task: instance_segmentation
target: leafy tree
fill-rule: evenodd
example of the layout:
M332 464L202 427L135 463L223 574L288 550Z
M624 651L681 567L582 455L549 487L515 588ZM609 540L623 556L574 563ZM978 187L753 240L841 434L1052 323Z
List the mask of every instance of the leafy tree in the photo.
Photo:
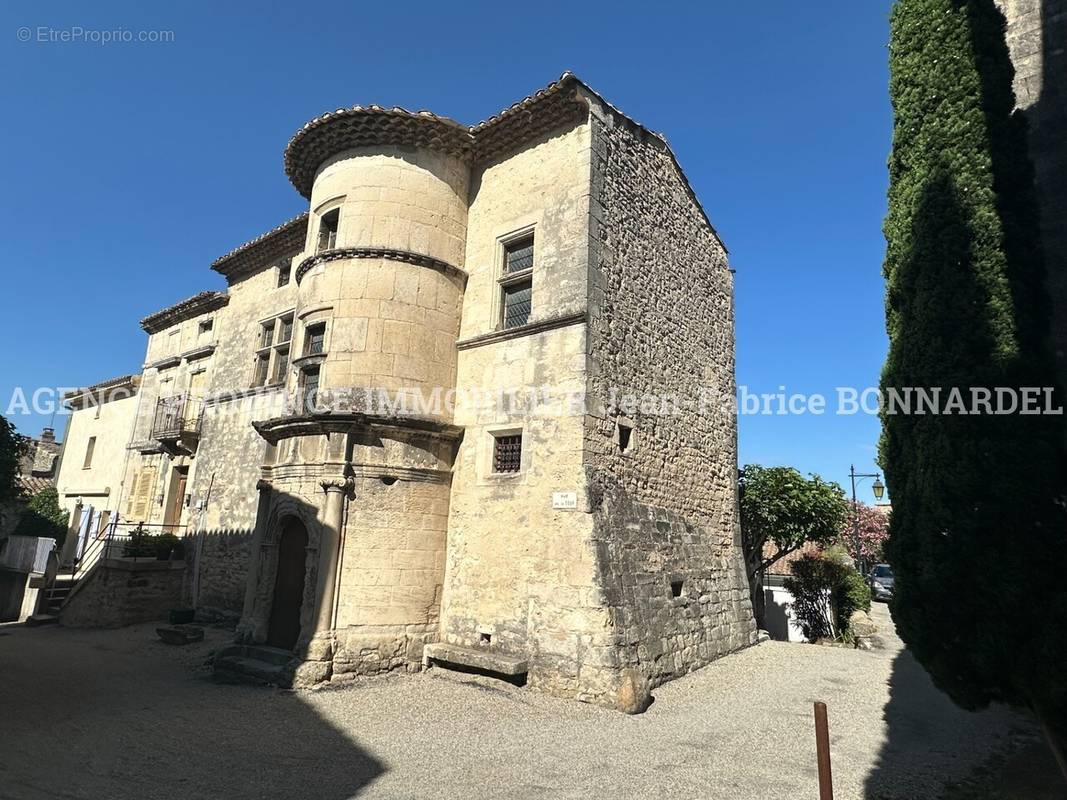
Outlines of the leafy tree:
M1004 38L1004 21L992 0L898 0L891 16L890 89L895 114L886 236L887 326L891 345L882 380L883 390L960 389L967 398L973 388L1054 386L1047 351L1048 311L1033 184L1022 117L1013 112L1012 69ZM1067 625L1067 598L1057 555L1067 546L1063 417L1038 415L884 414L881 459L894 506L886 550L896 578L893 607L900 634L937 683L961 706L976 709L998 701L1028 707L1040 718L1067 776Z
M863 503L857 503L854 509L850 502L848 515L840 531L839 543L844 547L852 558L870 565L884 561L884 545L889 533L889 514ZM856 550L857 527L858 529L858 554ZM854 529L854 517L857 524Z
M14 426L5 418L0 415L0 505L7 504L19 498L20 490L18 480L20 461L26 453L26 440L16 433Z
M61 545L67 534L68 512L61 509L58 503L58 491L54 488L46 488L32 497L23 511L14 532L15 535L50 538L55 538L57 545Z
M771 565L810 542L826 546L837 538L848 513L843 490L836 483L823 481L817 474L805 479L795 468L748 465L741 470L739 491L742 538L753 606L759 624L763 625L763 605L762 576ZM763 556L766 543L771 543L775 551L769 556Z

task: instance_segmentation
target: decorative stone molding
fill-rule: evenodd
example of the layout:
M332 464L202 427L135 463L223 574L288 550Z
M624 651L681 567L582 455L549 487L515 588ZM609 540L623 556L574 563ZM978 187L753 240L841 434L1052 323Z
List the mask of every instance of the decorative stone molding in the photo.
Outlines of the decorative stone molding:
M348 247L322 251L305 258L297 267L294 274L294 280L299 283L304 274L318 264L337 260L358 259L380 259L403 262L433 269L455 278L466 281L467 275L463 270L439 259L426 255L403 250L373 247Z
M354 481L350 478L328 478L320 482L321 487L327 493L335 491L348 495L354 486Z
M253 422L253 426L262 437L273 445L290 437L332 433L342 433L358 427L427 433L449 439L459 439L463 432L463 428L434 419L415 416L405 417L343 412L321 414L288 416Z
M576 324L586 323L586 313L582 311L541 320L525 325L495 331L456 342L457 350L465 350L515 338L539 333Z
M217 343L210 343L185 352L180 356L186 361L195 361L206 357L212 354L217 347Z
M151 369L160 370L172 368L178 366L181 362L181 355L173 355L158 360L147 365L146 369Z
M320 364L324 362L326 358L327 353L317 353L313 354L306 354L291 359L291 365L295 367L310 365Z

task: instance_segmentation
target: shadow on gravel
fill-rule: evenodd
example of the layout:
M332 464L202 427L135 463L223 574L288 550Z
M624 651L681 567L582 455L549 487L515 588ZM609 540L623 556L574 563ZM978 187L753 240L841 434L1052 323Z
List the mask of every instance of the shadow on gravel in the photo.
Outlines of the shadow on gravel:
M1060 791L1058 768L1042 739L1037 724L1000 706L977 714L959 709L941 692L911 654L904 649L895 657L890 682L890 698L883 712L888 737L879 754L876 766L863 787L865 800L912 800L917 797L946 800L1067 800L1067 791ZM916 795L916 786L944 782L944 793Z
M55 628L18 631L0 646L0 707L4 708L3 732L0 738L0 797L32 800L61 797L82 799L209 798L305 798L336 800L355 797L387 768L353 740L358 731L342 731L320 716L303 695L247 686L214 684L205 674L195 676L160 644L150 641L151 629L141 628L117 648L114 631L73 631Z

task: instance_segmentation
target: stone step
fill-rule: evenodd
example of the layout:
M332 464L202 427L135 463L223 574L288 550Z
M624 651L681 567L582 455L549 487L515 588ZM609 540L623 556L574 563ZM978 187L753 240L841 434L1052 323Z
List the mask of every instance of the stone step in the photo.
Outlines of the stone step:
M271 664L257 659L233 656L215 658L213 669L214 674L217 678L256 685L271 685L286 688L292 685L292 670L284 665Z
M30 627L40 626L58 623L59 619L57 615L44 613L46 614L34 614L27 618L25 624Z
M509 676L518 676L528 673L528 663L524 658L495 651L443 643L433 643L425 646L423 656L426 663L435 663L443 666L456 665L472 669Z
M231 657L249 658L276 665L285 665L294 659L293 652L264 645L234 644L221 649L218 653L218 658Z
M291 663L294 657L292 652L262 645L235 644L222 649L214 657L214 673L218 678L257 685L292 686L293 670Z

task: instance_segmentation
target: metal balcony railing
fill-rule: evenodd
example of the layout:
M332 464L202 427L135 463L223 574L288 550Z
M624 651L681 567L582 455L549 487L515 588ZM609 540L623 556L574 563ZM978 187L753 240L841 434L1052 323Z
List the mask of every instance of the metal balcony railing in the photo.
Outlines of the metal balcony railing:
M158 399L152 426L152 438L159 440L173 440L199 434L202 416L202 399L184 395Z

